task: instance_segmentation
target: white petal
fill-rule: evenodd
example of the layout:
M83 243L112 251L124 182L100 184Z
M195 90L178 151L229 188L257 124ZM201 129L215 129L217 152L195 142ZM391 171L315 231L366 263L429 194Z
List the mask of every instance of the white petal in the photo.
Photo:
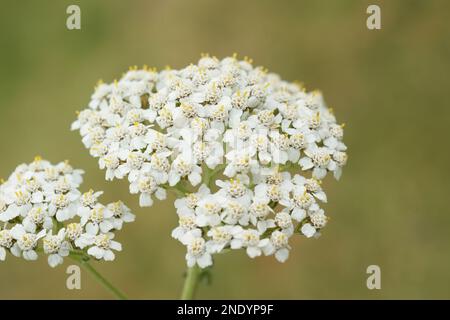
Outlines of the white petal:
M306 213L305 210L297 208L294 208L291 215L293 219L300 222L301 221L306 217Z
M110 248L115 250L118 251L122 251L122 246L119 242L115 241L111 241L110 246Z
M136 181L139 175L139 171L137 170L132 170L129 174L128 178L129 182L133 182Z
M261 253L262 253L260 248L256 247L248 247L246 251L248 255L250 258L254 258L261 255Z
M153 205L153 201L150 194L146 193L142 193L140 196L139 201L139 205L142 207L149 207Z
M32 261L37 260L38 256L36 252L33 250L27 250L29 251L24 251L23 254L24 259L27 260Z
M278 250L275 254L275 256L278 261L283 263L284 262L288 259L289 255L289 250L285 248Z
M23 235L26 233L24 228L23 226L18 224L19 225L15 225L10 231L11 236L15 239L19 239Z
M50 266L51 267L53 268L57 266L58 265L63 263L63 258L57 254L52 254L48 256L48 262Z
M169 185L172 186L176 185L180 180L180 176L175 173L171 171L169 174Z
M10 250L13 255L17 257L21 257L22 251L17 243L15 243L11 248Z
M300 159L299 163L302 168L302 170L307 170L313 167L314 165L312 161L309 157L305 157L301 159Z
M86 232L90 235L96 235L98 233L99 227L97 223L94 223L96 224L89 222L86 226Z
M307 238L313 237L316 232L316 230L311 224L307 223L306 224L302 226L301 231Z
M201 268L205 268L211 265L212 265L212 258L210 254L204 254L203 256L198 259L197 258L197 263Z
M192 266L193 268L196 262L195 257L194 259L191 255L187 254L186 255L187 266L191 268Z
M326 175L327 174L327 170L322 168L314 168L313 173L313 177L319 180L323 179Z
M27 218L26 217L23 221L23 225L26 231L30 233L35 233L36 229L36 224L31 221L31 219Z
M45 236L47 232L46 230L41 230L36 236L36 241L44 237L45 237Z
M262 248L264 255L269 256L267 255L272 255L275 251L275 249L272 243L268 243L265 247Z
M242 240L238 239L233 239L230 244L231 248L234 249L240 249L242 246Z
M326 192L320 191L315 193L314 192L314 196L319 200L326 203L327 201L327 197L325 193Z
M201 175L197 172L192 172L188 177L189 181L191 182L192 186L194 186L198 185L201 181Z
M94 256L97 259L102 259L105 253L105 250L100 248L96 246L89 248L87 253L90 255Z
M114 227L112 223L108 220L107 220L100 222L100 229L102 233L106 233L110 231Z
M104 254L104 257L103 257L105 261L113 261L115 258L115 254L110 250L106 250Z
M162 188L158 188L155 193L155 197L160 200L165 200L167 196L166 191L166 190Z

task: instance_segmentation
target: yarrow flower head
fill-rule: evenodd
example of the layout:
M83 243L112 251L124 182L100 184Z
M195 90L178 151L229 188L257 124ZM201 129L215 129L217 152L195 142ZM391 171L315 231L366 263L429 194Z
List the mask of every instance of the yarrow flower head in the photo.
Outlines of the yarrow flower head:
M88 255L97 259L114 260L114 255L112 250L121 251L121 244L112 240L114 231L121 229L124 222L134 221L134 216L124 204L119 202L104 206L98 202L98 197L103 193L91 191L83 194L78 189L82 182L83 171L72 168L67 161L54 165L38 157L32 163L19 165L6 182L0 184L0 221L2 225L0 232L0 260L5 260L7 252L27 260L36 260L39 252L48 255L48 262L51 268L63 263L63 258L72 253L79 255Z
M171 235L187 247L186 259L189 266L198 265L203 268L213 264L212 255L228 249L244 249L251 258L262 255L272 255L283 263L288 257L290 248L289 240L295 234L316 238L329 219L319 205L327 199L320 182L330 173L338 180L347 161L346 147L343 141L343 125L337 124L332 110L327 107L320 92L306 92L302 86L284 81L261 67L254 67L249 59L239 60L234 56L222 60L205 55L196 63L179 70L167 69L160 72L147 68L131 68L121 79L110 84L101 83L96 88L87 109L79 113L71 128L80 132L83 143L98 160L100 168L105 169L107 180L129 178L130 192L140 194L140 206L152 206L153 198L166 199L166 190L173 190L182 196L174 202L180 222ZM109 226L86 216L92 227L106 232Z

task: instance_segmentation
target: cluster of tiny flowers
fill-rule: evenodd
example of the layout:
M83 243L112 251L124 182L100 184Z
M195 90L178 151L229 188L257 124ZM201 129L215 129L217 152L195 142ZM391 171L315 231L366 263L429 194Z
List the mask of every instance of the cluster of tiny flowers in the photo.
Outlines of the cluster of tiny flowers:
M129 178L131 193L140 194L140 206L152 206L153 198L166 199L166 190L174 189L183 192L183 197L175 202L180 225L171 234L188 248L186 258L189 266L207 267L212 264L212 255L228 249L245 249L249 256L274 255L280 261L285 261L289 254L289 238L296 233L309 237L317 236L326 223L327 218L318 203L327 201L320 181L330 172L338 180L347 161L346 147L343 142L343 126L338 124L331 110L327 108L320 92L306 92L302 86L284 81L261 67L253 67L249 59L239 60L234 56L220 60L214 57L203 56L196 65L192 64L181 70L130 69L120 80L110 84L101 83L97 86L87 109L79 113L71 129L80 131L84 145L90 150L91 155L98 158L100 167L106 170L106 180Z
M124 222L133 222L135 217L125 205L121 202L112 203L106 206L99 203L97 198L103 193L90 191L82 194L78 189L82 181L83 170L74 169L66 162L62 162L56 165L37 157L33 163L19 165L6 182L0 184L0 221L3 225L0 229L0 260L5 261L7 251L18 257L22 257L27 260L36 260L39 252L48 255L48 262L51 268L63 263L63 258L72 253L92 256L94 259L110 261L115 259L114 251L121 251L121 244L113 240L114 236L113 231L121 229Z

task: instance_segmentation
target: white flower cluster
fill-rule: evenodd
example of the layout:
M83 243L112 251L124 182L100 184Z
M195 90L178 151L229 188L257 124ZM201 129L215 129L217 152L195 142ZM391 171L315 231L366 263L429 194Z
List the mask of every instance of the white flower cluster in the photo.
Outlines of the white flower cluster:
M90 191L83 194L77 189L82 182L83 171L74 169L66 161L55 165L38 157L32 163L18 166L8 180L0 185L0 221L2 225L0 232L0 260L5 260L7 251L18 257L22 257L27 260L37 260L39 251L48 255L48 262L51 267L55 267L63 262L63 258L72 253L92 256L97 259L114 260L115 256L112 250L121 251L121 244L113 240L114 236L113 231L121 229L124 222L133 222L135 217L125 205L121 202L112 203L106 206L99 203L97 198L103 193Z
M198 63L179 70L130 69L120 80L110 84L98 84L88 108L80 112L71 129L80 131L83 143L94 157L98 157L100 167L106 169L106 179L129 177L130 193L140 193L140 206L149 206L153 204L152 195L161 200L166 197L166 190L176 189L186 195L175 203L179 217L179 225L173 232L173 236L187 246L188 266L198 265L205 268L213 263L210 255L228 249L246 248L249 257L274 254L279 261L285 261L289 252L288 240L296 232L312 237L326 224L327 218L316 201L327 201L319 182L330 172L338 179L347 160L346 147L343 142L343 126L338 124L331 110L327 108L319 92L306 92L300 85L286 82L261 67L254 68L248 58L241 61L232 56L221 60L204 55ZM222 176L222 180L217 180L215 176Z

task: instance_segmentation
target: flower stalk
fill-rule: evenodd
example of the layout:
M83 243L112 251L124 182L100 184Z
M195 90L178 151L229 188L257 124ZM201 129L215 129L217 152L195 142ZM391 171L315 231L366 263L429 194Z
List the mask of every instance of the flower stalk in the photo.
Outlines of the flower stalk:
M198 286L199 281L201 277L202 270L196 265L195 266L187 269L187 271L183 289L181 297L181 300L192 300L195 298L196 290Z
M79 264L82 268L90 273L92 277L115 296L119 300L127 300L128 298L117 288L113 285L92 266L89 262L89 257L82 255L78 253L70 253L70 257Z

